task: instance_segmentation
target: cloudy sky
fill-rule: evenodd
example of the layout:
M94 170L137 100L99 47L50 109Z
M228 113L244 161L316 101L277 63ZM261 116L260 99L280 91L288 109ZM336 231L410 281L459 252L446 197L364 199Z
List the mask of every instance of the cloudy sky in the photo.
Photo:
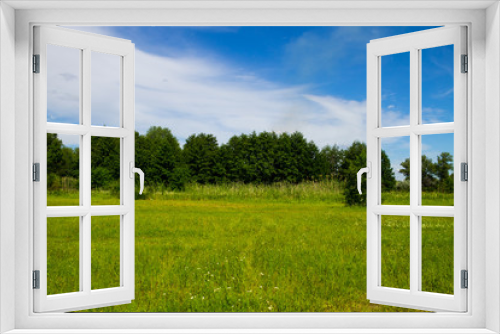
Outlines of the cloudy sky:
M136 48L136 130L144 134L151 125L168 127L182 144L189 135L202 132L214 134L220 143L225 143L231 136L254 131L301 132L320 147L330 144L349 145L355 140L366 141L366 44L371 40L426 29L420 27L72 27L76 29L132 40ZM451 56L454 48L450 46L423 51L422 58L422 102L424 122L453 121L453 78ZM48 121L78 123L78 55L71 56L72 49L53 47L49 52L49 82ZM408 53L382 57L382 126L408 124L409 96L409 56ZM118 122L119 64L118 57L94 53L92 57L92 124L97 125L117 126ZM384 140L383 147L389 155L395 170L399 170L399 163L409 156L408 138ZM424 139L423 153L435 158L442 151L453 151L453 135L437 135Z

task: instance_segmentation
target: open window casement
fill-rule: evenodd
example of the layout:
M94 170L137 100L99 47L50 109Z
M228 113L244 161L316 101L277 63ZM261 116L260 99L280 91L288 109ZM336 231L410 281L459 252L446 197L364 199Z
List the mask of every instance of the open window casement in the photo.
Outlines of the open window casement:
M467 290L465 284L467 265L466 241L467 204L466 191L468 186L461 169L466 169L467 157L466 116L467 102L467 66L466 27L453 26L433 29L371 41L367 46L367 165L367 276L367 297L372 303L435 311L451 311L462 312L466 311ZM453 122L443 123L422 122L422 72L427 63L422 62L422 55L426 50L444 46L452 47L452 64L448 65L453 74ZM428 251L422 240L422 221L430 217L450 217L453 222L452 260L453 278L451 294L425 291L422 285L423 264L422 259L423 251ZM445 206L423 205L422 196L422 164L423 136L436 134L453 134L453 160L454 206ZM382 57L409 52L409 125L384 127L382 97L382 80L385 70L382 66ZM400 137L409 138L410 175L409 205L382 205L381 166L382 139L387 138L396 139ZM409 220L409 287L384 286L383 267L388 253L383 251L384 241L383 218L388 217L401 216ZM396 250L391 256L399 256ZM401 267L394 270L407 270Z
M61 312L128 303L134 298L134 101L134 45L130 41L54 27L39 26L34 28L33 80L34 84L34 260L33 276L34 312ZM78 195L74 195L76 202L47 205L47 137L56 133L59 139L65 136L74 138L73 144L79 147ZM116 205L92 205L91 184L91 159L96 158L90 154L93 137L104 137L108 140L119 141L119 176L120 200ZM113 56L117 63L116 93L116 127L96 126L94 120L98 113L107 113L106 108L94 108L91 93L98 95L95 84L102 90L103 85L95 81L104 76L97 75L91 64L104 56ZM93 227L104 216L113 217L116 222L117 245L114 268L118 268L116 273L100 273L101 276L114 274L117 278L114 284L96 286L93 281L93 263L97 256L108 256L98 252L104 248L94 244L106 239L95 239L91 234ZM67 233L67 240L75 240L75 250L72 254L68 251L48 259L48 232L64 228L64 224L57 225L55 221L60 222L65 220L73 224ZM73 279L73 291L59 291L47 282ZM55 105L49 99L58 99L61 113L54 123L47 116ZM47 272L53 261L68 261L72 255L74 266L59 263L58 268L64 268L56 272ZM74 73L64 73L65 63L69 61L67 54L73 55ZM65 122L66 113L75 112L75 120ZM75 101L76 107L71 110L67 101ZM74 89L72 94L65 91L71 84ZM59 86L53 83L59 79ZM54 68L60 67L58 73Z

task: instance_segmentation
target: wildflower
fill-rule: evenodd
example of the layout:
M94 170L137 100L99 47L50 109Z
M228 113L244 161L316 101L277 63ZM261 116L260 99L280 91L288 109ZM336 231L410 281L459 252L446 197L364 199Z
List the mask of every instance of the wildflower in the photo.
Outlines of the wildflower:
M266 275L265 274L261 272L260 275L262 276Z

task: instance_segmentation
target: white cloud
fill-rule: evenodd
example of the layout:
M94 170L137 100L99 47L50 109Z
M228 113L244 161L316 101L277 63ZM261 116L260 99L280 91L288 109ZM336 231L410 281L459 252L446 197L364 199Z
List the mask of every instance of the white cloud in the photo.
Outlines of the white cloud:
M156 55L136 49L136 129L144 134L151 125L169 127L181 142L191 134L203 132L214 134L222 144L232 136L243 133L267 131L286 132L301 131L308 140L312 140L320 147L329 144L349 145L354 140L366 141L366 109L364 101L351 101L328 95L315 95L308 93L308 86L287 86L266 80L240 68L235 68L213 58L177 57L169 57ZM103 84L98 87L99 94L92 97L95 103L107 106L114 87L109 81L109 64L102 62ZM99 29L93 28L92 32L110 34L109 28ZM111 124L103 115L104 124Z

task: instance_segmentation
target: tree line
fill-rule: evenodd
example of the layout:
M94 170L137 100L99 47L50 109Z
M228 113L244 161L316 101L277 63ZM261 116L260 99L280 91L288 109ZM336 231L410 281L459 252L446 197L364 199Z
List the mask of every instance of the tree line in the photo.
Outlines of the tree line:
M136 166L145 171L147 188L158 189L183 190L187 183L213 184L233 182L265 184L284 182L295 184L306 181L319 181L326 178L335 180L343 184L346 204L351 205L364 202L365 196L359 196L356 187L356 175L358 170L366 166L366 144L356 141L344 149L337 145L326 146L321 149L312 141L308 141L301 132L285 133L266 132L236 135L230 138L227 143L220 145L214 135L202 133L189 136L182 149L177 139L168 128L153 126L143 135L135 132L136 150L135 154ZM119 178L120 140L116 138L92 137L91 144L91 180L93 188L106 189L119 192ZM55 134L47 134L47 143L48 185L49 189L55 189L66 178L78 183L79 158L79 150L66 147ZM422 155L422 183L425 191L436 191L449 192L453 190L453 177L448 173L453 167L451 154L444 152L437 159L436 163ZM398 183L388 155L383 150L381 154L382 192L402 189L407 186L410 174L409 159L402 162L400 171L405 177L405 181Z

